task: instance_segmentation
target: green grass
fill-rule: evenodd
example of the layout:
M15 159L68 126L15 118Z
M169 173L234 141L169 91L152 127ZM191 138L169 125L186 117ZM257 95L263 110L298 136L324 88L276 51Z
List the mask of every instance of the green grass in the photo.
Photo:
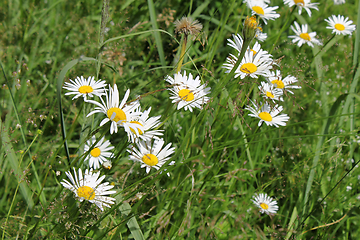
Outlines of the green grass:
M284 97L284 112L290 116L290 120L285 127L258 126L258 120L249 116L245 108L251 99L261 100L257 86L265 78L253 79L249 77L241 80L225 73L223 65L230 52L236 54L227 44L227 39L242 31L244 18L252 13L241 1L109 1L108 18L102 13L103 3L98 1L4 1L0 2L0 61L2 67L0 97L0 197L0 222L2 239L227 239L356 239L360 238L359 223L359 129L359 88L360 68L359 59L360 31L354 32L351 37L333 36L324 19L332 14L348 16L359 27L360 2L347 0L346 4L335 6L332 0L320 1L319 11L312 11L312 18L305 13L293 12L279 0L271 2L279 7L280 18L262 26L269 38L260 45L272 54L274 59L281 59L279 66L283 76L295 75L302 87ZM85 118L92 106L64 95L63 82L78 76L96 76L110 84L117 83L121 98L127 89L131 89L130 100L153 91L140 99L142 110L152 107L151 116L161 115L165 143L172 143L177 148L172 158L176 165L162 167L172 174L169 178L153 169L148 175L140 165L129 160L127 137L123 130L110 136L108 124L99 128L103 115L98 114ZM115 147L111 170L101 169L107 181L115 185L116 204L102 213L95 205L75 200L72 193L60 184L72 167L87 169L83 153L84 143L93 135L106 137ZM210 103L202 110L196 109L192 112L176 109L169 99L165 77L174 74L181 49L181 35L176 35L173 22L183 16L191 16L203 23L202 35L188 46L182 69L197 76L212 89ZM312 48L307 45L300 47L291 43L287 36L294 34L289 27L282 28L287 21L294 22L307 23L325 45ZM279 209L275 216L261 215L251 200L254 193L266 193L278 201Z

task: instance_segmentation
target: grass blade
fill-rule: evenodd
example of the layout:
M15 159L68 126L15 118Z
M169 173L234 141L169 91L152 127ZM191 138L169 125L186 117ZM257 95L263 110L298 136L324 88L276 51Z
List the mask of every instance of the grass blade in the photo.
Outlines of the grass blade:
M153 33L155 40L156 44L162 66L164 66L166 65L164 53L161 36L158 31ZM156 16L155 7L153 1L154 0L148 0L148 4L150 16L150 18L152 25L153 29L158 29L157 21Z

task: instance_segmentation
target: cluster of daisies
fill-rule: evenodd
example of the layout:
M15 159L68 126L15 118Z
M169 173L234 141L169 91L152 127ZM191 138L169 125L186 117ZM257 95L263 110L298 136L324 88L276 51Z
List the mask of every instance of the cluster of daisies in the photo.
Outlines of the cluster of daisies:
M261 45L257 42L251 46L247 47L244 57L240 60L238 59L243 47L244 41L240 34L233 35L233 40L228 38L228 45L235 49L237 54L230 54L224 66L227 73L231 72L239 60L240 63L235 71L235 78L242 78L249 77L255 79L262 77L266 81L261 81L258 88L263 98L263 102L250 100L251 104L244 109L251 111L250 116L260 119L258 126L261 126L264 121L267 125L276 127L285 126L290 117L285 114L280 114L284 108L277 103L285 101L283 100L284 93L294 94L291 89L298 89L302 87L293 84L299 81L294 76L288 75L283 79L280 70L274 70L273 67L277 65L273 60L272 56L266 51L261 49ZM269 20L275 20L281 16L275 11L279 6L269 7L270 0L245 0L243 1L251 10L253 15L267 24ZM304 44L314 47L314 44L318 45L322 45L321 41L316 38L316 32L309 32L308 24L300 25L294 20L294 26L290 27L295 34L288 37L300 47ZM333 34L351 35L356 28L348 18L340 15L336 16L334 15L324 20L330 25L326 27L332 30ZM278 209L277 202L265 194L261 193L254 196L252 201L259 208L261 213L275 214ZM284 0L284 4L288 5L288 7L296 7L300 15L303 9L311 18L311 10L318 10L319 3L312 3L311 0ZM267 34L262 32L262 28L257 23L253 26L256 30L255 39L261 42L266 40ZM345 0L334 0L334 4L340 4L345 3Z
M98 114L103 117L100 126L110 125L109 134L116 134L123 129L127 136L129 159L140 164L141 168L145 168L148 174L152 168L159 170L164 164L173 165L176 161L169 161L175 150L171 143L166 144L163 138L163 130L159 129L162 125L161 116L150 116L151 107L146 110L142 111L140 103L141 96L129 102L130 89L128 89L121 100L117 84L111 86L100 80L95 81L93 77L85 78L81 76L64 84L64 89L69 91L64 95L74 95L73 100L82 96L86 104L90 104L95 107L86 117ZM250 100L250 104L245 109L251 112L249 116L260 119L258 126L260 127L264 121L267 126L285 126L290 117L286 114L280 114L284 109L279 103L283 102L286 93L295 94L291 91L302 87L295 85L298 81L295 76L289 75L283 78L281 72L275 68L277 64L269 52L262 49L260 43L267 39L267 35L258 24L256 17L265 24L280 17L276 11L280 6L269 7L270 0L243 0L254 16L250 20L254 24L256 42L243 50L244 41L241 35L233 35L233 40L228 38L228 45L237 50L237 55L230 54L224 66L227 73L231 72L236 64L235 78L243 79L247 77L255 79L263 78L258 87L263 99L262 101ZM86 200L97 205L101 210L115 203L115 198L108 196L117 192L111 189L115 187L107 182L102 183L106 175L99 176L101 167L107 169L112 167L111 159L114 158L114 147L105 137L99 138L92 136L90 140L86 142L84 149L85 162L87 166L84 173L81 169L65 172L70 181L64 179L61 183L64 187L70 189L81 202ZM177 106L177 110L182 109L192 112L195 108L202 109L209 101L210 88L201 83L200 77L179 71L173 76L168 76L164 79L169 84L170 98ZM316 39L316 32L309 32L308 25L300 25L294 21L294 26L290 26L296 35L289 36L300 48L304 43L312 47L316 44L321 45L320 40ZM355 28L351 20L340 15L334 15L325 20L330 25L326 27L336 34L351 35ZM277 202L264 193L254 195L252 200L262 213L273 214L278 210ZM297 8L299 15L304 9L311 18L311 10L318 10L318 3L311 3L311 0L284 0L284 4ZM200 24L193 22L188 28L195 31L200 29ZM346 1L334 0L334 4L340 4ZM238 59L242 51L245 53L242 59ZM164 170L169 177L169 172L165 168ZM178 25L185 25L179 21ZM99 100L89 99L95 97ZM183 21L188 23L188 18Z
M159 170L171 157L175 150L171 143L166 144L162 138L163 134L163 130L158 129L162 123L160 120L161 116L150 117L151 107L142 113L139 99L128 101L130 90L126 91L122 100L117 85L106 87L105 81L95 81L93 77L85 78L82 76L64 83L64 89L69 90L65 95L75 95L72 99L83 97L85 103L94 105L94 109L86 116L88 117L94 114L99 114L104 117L99 126L110 123L110 134L117 134L120 128L126 132L128 138L129 146L127 150L130 160L141 163L141 168L146 168L146 173L149 173L152 168ZM66 174L71 181L63 180L61 183L64 187L70 189L80 201L86 200L97 205L102 210L115 202L114 198L106 196L117 192L109 190L115 187L107 182L101 183L105 177L104 175L100 177L100 168L110 169L112 167L111 160L114 156L112 151L114 147L105 137L99 138L92 136L90 140L86 142L84 149L85 159L88 166L84 174L80 168L77 173L75 167L73 176L69 170ZM192 112L195 107L200 109L210 100L207 96L211 89L201 84L199 77L193 78L191 72L188 77L184 70L184 74L176 73L173 77L167 76L165 80L171 84L168 89L171 93L170 99L177 104L177 109L183 108ZM97 95L100 101L89 99ZM173 165L176 161L172 161L167 165Z
M281 16L275 10L279 8L279 6L269 7L270 0L243 0L251 10L253 15L258 16L266 25L268 20L275 20ZM314 48L314 44L318 45L322 45L321 41L316 38L316 32L310 32L308 24L303 24L301 25L294 20L294 24L290 29L296 34L287 36L292 39L292 42L297 44L300 48L304 43ZM347 35L351 35L355 29L355 25L352 25L353 21L340 15L337 16L333 15L326 19L325 20L328 24L327 28L332 30L332 33L339 34ZM311 10L318 10L318 3L312 3L311 0L284 0L284 4L285 4L289 7L296 7L299 15L301 15L303 8L307 13L311 18ZM261 33L254 36L260 41L264 41L268 35L266 33ZM345 0L334 0L334 4L341 4L345 3ZM259 32L261 32L261 27Z
M258 126L261 126L263 122L270 126L285 126L290 117L285 114L279 114L284 108L276 103L281 101L282 103L284 92L294 93L290 90L301 88L300 86L292 85L298 81L295 77L290 75L282 79L281 72L278 70L272 71L274 63L272 56L265 50L261 49L261 46L257 41L252 47L248 47L243 58L235 72L235 78L239 77L242 79L249 77L256 79L261 76L265 78L266 81L262 81L258 87L265 101L263 102L258 102L250 100L251 104L244 109L246 109L252 112L249 116L255 117L260 119ZM239 56L243 45L243 38L238 34L233 36L235 41L228 39L228 45L232 47L237 51L237 55ZM227 73L231 72L238 60L237 56L231 54L227 59L227 63L224 64Z

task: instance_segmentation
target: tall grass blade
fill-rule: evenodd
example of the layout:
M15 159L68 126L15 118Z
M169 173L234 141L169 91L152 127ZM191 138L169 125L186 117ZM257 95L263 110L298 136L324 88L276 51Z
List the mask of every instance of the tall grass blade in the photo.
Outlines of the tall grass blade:
M164 66L166 65L164 52L162 42L161 36L158 31L153 33L155 40L156 44L159 55L160 61L163 67ZM148 0L148 4L150 16L150 18L152 25L153 29L158 29L156 14L155 8L153 0Z
M68 162L69 166L70 164L70 156L67 142L66 137L66 131L64 118L62 105L61 98L61 92L63 83L66 75L69 70L74 67L77 63L85 61L98 61L94 58L84 57L81 57L81 58L73 60L66 64L64 68L61 71L57 80L57 97L59 109L59 113L61 126L62 135L64 142L64 146L66 155Z
M34 206L34 202L33 202L31 190L26 183L27 182L23 179L24 175L23 171L20 167L19 165L20 163L16 153L15 153L13 145L8 133L10 129L1 129L0 134L3 147L6 154L6 159L10 165L12 170L14 171L14 175L17 176L17 182L20 186L20 192L26 202L29 209L32 210ZM1 119L0 120L0 126L3 126Z

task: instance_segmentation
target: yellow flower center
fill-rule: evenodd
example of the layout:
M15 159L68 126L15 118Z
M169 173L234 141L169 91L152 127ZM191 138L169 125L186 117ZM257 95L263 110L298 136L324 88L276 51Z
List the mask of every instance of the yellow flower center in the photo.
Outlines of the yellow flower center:
M93 157L99 157L101 153L101 150L100 149L96 147L97 148L92 149L90 153Z
M185 101L190 101L194 100L194 94L188 89L183 89L181 90L180 90L178 94L181 99Z
M240 71L245 72L243 73L251 74L257 71L257 66L255 64L251 63L247 63L243 64L240 68Z
M259 117L263 120L268 122L272 121L272 116L267 112L261 112L260 114L259 112Z
M308 33L301 33L300 36L300 38L305 39L303 40L310 41L311 39L311 38Z
M334 25L335 29L336 29L340 31L341 31L345 30L345 26L343 24L337 23L336 25L335 23L335 27Z
M93 88L90 86L81 86L78 90L79 92L83 94L92 93L93 92Z
M299 6L304 6L305 5L304 0L294 0L295 4Z
M273 96L272 92L267 91L266 94L266 96L270 98L274 98L274 94Z
M130 121L130 123L133 123L138 124L142 126L143 126L140 122L136 121ZM136 134L136 131L132 128L130 126L130 130L135 134ZM143 133L139 128L138 131L141 136Z
M260 15L264 15L264 11L263 8L262 8L259 6L255 6L251 8L253 9L252 10L256 12L256 13Z
M269 208L268 204L264 203L261 203L260 206L262 209L267 210Z
M77 189L77 195L80 197L82 197L86 199L87 200L93 200L95 197L95 193L94 189L93 189L90 187L86 186L82 186Z
M114 107L116 108L111 108L107 111L107 115L110 120L111 118L113 113L116 113L116 115L112 120L112 121L117 122L121 120L126 121L126 115L124 111L122 109L118 108Z
M142 161L146 164L150 166L154 166L158 163L158 159L155 155L151 154L147 154L142 157Z
M274 80L270 82L276 86L276 88L278 88L283 89L285 86L282 80L278 79L276 80Z

